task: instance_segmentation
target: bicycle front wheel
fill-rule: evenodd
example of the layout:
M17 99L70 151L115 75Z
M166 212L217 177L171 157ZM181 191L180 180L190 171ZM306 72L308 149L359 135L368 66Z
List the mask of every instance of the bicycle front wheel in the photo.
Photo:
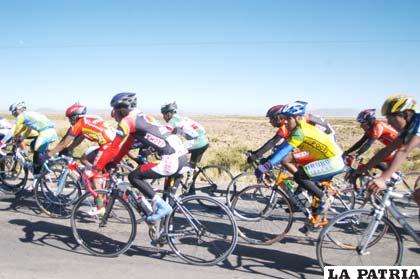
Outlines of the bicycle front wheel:
M233 198L235 195L250 185L257 184L257 179L254 173L248 172L243 172L238 175L234 177L230 184L228 186L226 190L226 203L228 207L231 207Z
M11 154L7 154L9 155L3 156L0 160L0 190L8 194L16 194L22 190L26 184L28 179L28 169L24 167L22 163L18 160Z
M274 190L270 187L263 185L254 185L246 188L234 196L231 208L236 218L237 223L240 236L248 242L252 244L257 244L270 245L282 239L290 230L293 220L292 208L289 200L285 193L279 190Z
M65 171L67 169L54 168L50 168L51 172L46 172L38 179L34 193L35 200L42 211L49 216L55 218L68 218L71 214L71 206L78 200L81 195L81 187L77 178L70 173Z
M127 202L120 197L114 194L109 195L108 191L104 190L95 190L96 193L104 197L105 209L105 215L95 214L96 206L94 198L89 191L83 195L74 206L71 217L71 223L73 234L78 243L90 253L97 256L112 257L120 255L129 249L136 235L136 220L133 211Z
M403 247L402 238L397 229L389 219L384 216L378 221L378 225L367 241L368 245L364 253L361 252L361 240L367 237L369 225L377 221L373 211L360 209L346 212L338 216L329 223L321 232L317 243L316 250L317 258L321 267L334 265L335 266L380 266L399 265L402 259Z
M225 205L211 197L193 195L184 198L176 204L172 213L166 220L165 225L166 236L170 247L180 258L189 263L196 265L214 265L224 260L231 254L235 247L237 242L237 228L234 216Z

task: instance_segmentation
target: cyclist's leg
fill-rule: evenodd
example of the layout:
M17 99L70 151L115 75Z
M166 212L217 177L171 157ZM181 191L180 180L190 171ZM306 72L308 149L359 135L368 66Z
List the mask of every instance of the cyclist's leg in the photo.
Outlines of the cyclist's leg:
M172 210L171 206L161 198L145 180L148 179L155 179L170 176L175 174L179 170L180 166L180 161L186 160L184 155L180 158L174 154L175 155L163 156L161 161L147 163L142 165L134 171L129 174L128 178L130 182L134 187L138 188L140 192L144 194L147 198L152 199L153 204L156 209L153 214L147 217L147 221L153 223L159 220L170 213Z
M33 143L33 148L34 154L33 161L34 175L39 174L40 170L41 170L42 166L39 161L39 155L42 153L46 152L48 149L49 144L57 140L57 136L56 132L54 128L50 128L43 131L39 132L39 134L31 144L31 147Z
M195 177L196 173L196 167L197 165L201 160L205 151L206 151L209 146L207 143L206 145L200 148L189 150L189 153L191 153L190 161L189 163L190 167L194 170L193 173L192 177ZM196 185L192 184L189 193L191 194L195 194L195 186Z
M302 168L308 179L303 179L302 186L304 187L316 196L320 200L320 204L318 208L314 209L314 213L318 214L326 210L328 205L327 197L321 189L316 185L315 181L321 182L326 179L330 179L337 174L343 172L345 165L341 156L337 156L327 159L319 160L306 165Z

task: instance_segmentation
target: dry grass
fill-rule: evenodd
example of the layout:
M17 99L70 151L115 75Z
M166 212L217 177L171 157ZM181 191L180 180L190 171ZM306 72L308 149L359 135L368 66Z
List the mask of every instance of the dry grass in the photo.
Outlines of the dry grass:
M202 124L206 129L210 142L210 147L203 157L202 165L211 164L220 164L229 167L235 173L239 172L247 167L245 153L248 150L254 150L263 144L267 140L273 136L276 131L268 122L266 118L262 117L226 116L192 116L192 118ZM355 120L348 119L328 119L336 131L338 142L344 150L356 142L362 135L362 131ZM420 170L420 150L416 149L410 156L409 161L402 166L405 171ZM64 134L69 124L67 120L61 115L47 115L56 125L60 137ZM373 154L382 148L381 144L377 142L364 156L369 159ZM79 155L89 144L86 140L77 151ZM105 118L114 125L117 123L106 116ZM163 121L159 116L158 118Z

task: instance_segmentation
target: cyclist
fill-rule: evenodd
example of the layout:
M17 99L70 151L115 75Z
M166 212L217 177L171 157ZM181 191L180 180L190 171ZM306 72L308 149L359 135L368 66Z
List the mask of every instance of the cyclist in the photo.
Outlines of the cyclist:
M4 118L0 116L0 149L1 149L6 146L5 145L2 140L6 137L10 137L12 132L12 125Z
M285 105L275 105L268 110L265 117L269 118L269 123L274 127L278 129L275 135L269 140L265 144L255 151L253 151L248 155L247 162L251 164L264 155L268 151L273 149L279 142L288 138L290 134L285 123L285 119L281 112L284 106ZM312 161L307 151L298 151L290 154L283 160L283 164L289 171L295 172L296 168L292 166L295 164L305 164L309 161ZM321 117L315 116L311 114L307 114L301 119L318 128L322 131L329 135L335 142L335 132L329 123ZM264 164L264 158L262 162Z
M15 125L12 129L12 132L1 141L6 144L12 137L24 139L30 135L36 135L30 146L34 153L33 158L33 173L35 177L38 175L42 167L42 163L40 161L40 156L47 151L49 144L57 140L57 135L53 123L45 116L39 113L32 111L27 111L26 106L24 102L19 102L12 104L9 108L9 110L16 119ZM27 190L31 190L30 186Z
M93 115L86 115L87 111L87 107L78 103L76 103L68 107L65 114L71 125L67 133L61 142L53 149L47 153L47 158L64 151L64 153L70 152L79 145L86 139L99 145L88 149L84 154L82 160L89 162L90 164L94 164L102 155L105 149L109 147L110 144L115 137L115 130L105 121L101 117Z
M372 180L369 184L369 188L374 191L383 190L386 188L386 181L390 179L392 174L396 172L414 149L420 147L420 113L416 113L416 101L411 97L401 95L397 96L391 96L385 101L382 107L381 112L387 119L391 126L399 132L397 139L378 152L365 166L360 172L362 172L371 168L395 151L395 154L386 171L385 171L378 177ZM415 189L414 197L419 205L420 203L420 188Z
M112 99L110 104L113 109L111 115L118 122L118 126L116 136L109 148L105 150L103 155L96 163L93 167L93 172L87 174L93 177L103 170L109 162L116 165L131 148L135 139L144 144L145 147L152 147L158 154L162 160L144 164L129 174L128 178L131 184L137 188L148 198L152 199L154 211L145 221L153 223L171 213L172 209L170 205L159 196L145 180L172 176L181 170L187 163L186 155L188 152L183 145L181 139L176 136L169 133L167 129L158 122L154 117L135 111L137 104L137 98L135 93L123 92L115 95Z
M377 120L375 116L375 109L368 109L361 111L357 117L357 121L359 122L361 127L365 133L362 138L358 141L351 147L342 154L346 156L356 151L356 156L359 156L367 151L376 140L378 140L386 146L388 145L397 139L398 133L392 126L388 124L383 121ZM388 157L384 159L384 163L388 163L392 160L394 153L391 153ZM382 168L385 169L385 167Z
M173 103L168 103L161 106L161 112L165 121L167 122L166 126L169 131L174 134L179 134L185 138L184 145L188 150L191 155L190 160L190 167L195 170L196 166L201 160L204 153L209 147L209 141L206 135L204 127L195 121L185 116L180 116L177 112L178 108L176 102L171 102ZM190 191L191 195L195 193L194 185L192 185Z
M286 127L290 134L287 138L268 159L265 163L259 165L255 172L258 179L262 179L263 175L279 163L284 163L283 160L296 148L309 154L308 157L313 161L302 164L298 167L290 165L289 170L294 176L295 181L302 187L320 200L319 208L312 208L314 218L310 221L316 220L319 215L327 210L329 206L329 200L326 194L314 183L330 179L335 175L344 171L345 165L342 156L342 149L328 135L316 127L307 123L303 119L306 109L307 102L297 101L283 107L280 112L284 119Z

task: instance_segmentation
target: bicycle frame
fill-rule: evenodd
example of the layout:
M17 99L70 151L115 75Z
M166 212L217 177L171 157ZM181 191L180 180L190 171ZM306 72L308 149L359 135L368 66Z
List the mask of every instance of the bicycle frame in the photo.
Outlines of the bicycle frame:
M364 255L369 253L367 249L371 239L376 230L379 225L379 223L383 217L386 209L388 209L391 214L409 235L420 245L420 237L405 219L404 215L401 214L393 203L391 199L393 198L408 199L404 194L394 192L394 187L389 187L385 192L382 200L379 205L374 204L374 213L375 219L369 225L366 231L367 233L364 235L358 248L361 255Z

